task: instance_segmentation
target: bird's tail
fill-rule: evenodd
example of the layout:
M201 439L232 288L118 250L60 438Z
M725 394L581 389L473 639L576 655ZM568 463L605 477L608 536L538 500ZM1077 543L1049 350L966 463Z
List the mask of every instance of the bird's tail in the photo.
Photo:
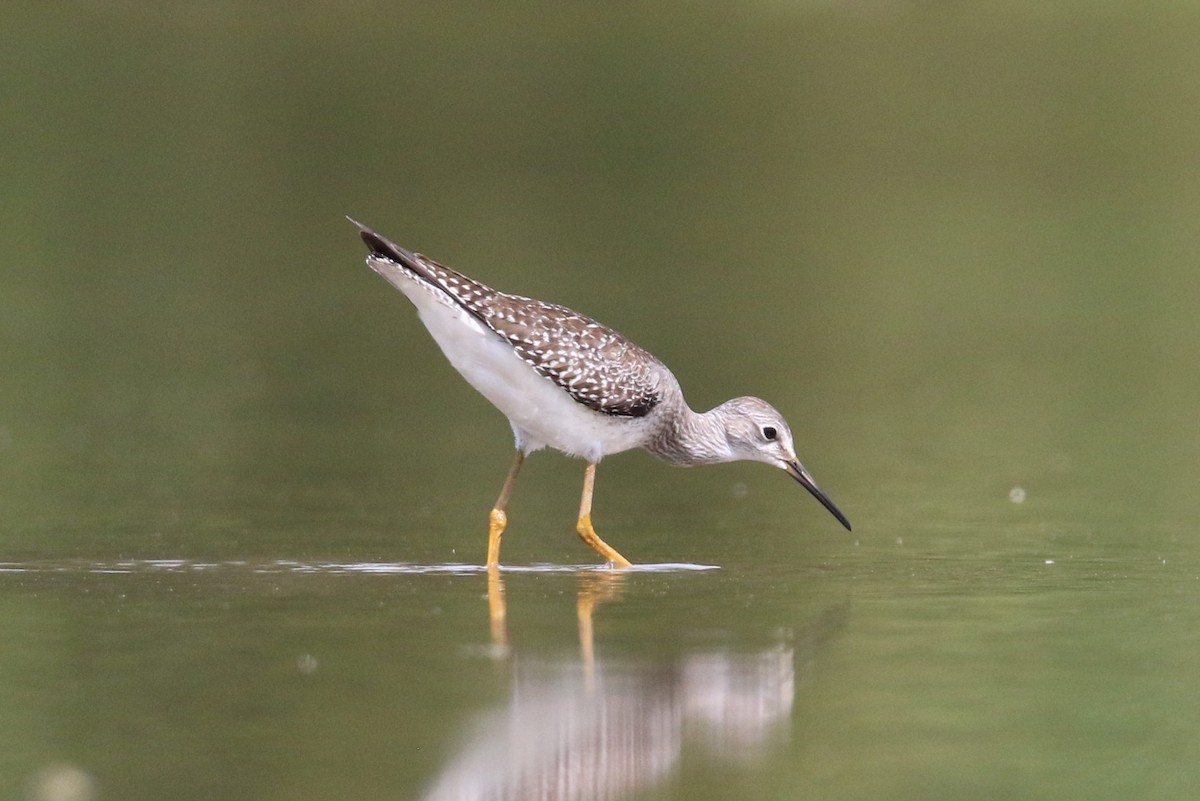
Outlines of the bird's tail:
M359 228L361 237L373 255L379 256L401 264L412 269L416 269L417 259L413 253L378 234L370 228L349 217L346 218Z

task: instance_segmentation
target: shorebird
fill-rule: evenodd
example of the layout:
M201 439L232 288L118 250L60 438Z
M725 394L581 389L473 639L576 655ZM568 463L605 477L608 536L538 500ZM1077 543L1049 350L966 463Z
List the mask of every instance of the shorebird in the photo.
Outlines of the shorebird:
M582 540L614 567L631 567L631 563L596 534L591 518L596 467L604 456L640 447L667 463L683 467L751 459L781 468L814 496L848 531L852 526L797 458L789 425L775 408L757 397L738 397L700 414L687 405L678 380L663 362L611 328L566 307L498 291L393 242L352 219L368 248L367 265L408 297L440 349L465 380L508 417L515 437L516 455L489 516L487 568L499 568L501 538L507 526L507 507L519 472L528 454L546 447L587 460L576 530Z

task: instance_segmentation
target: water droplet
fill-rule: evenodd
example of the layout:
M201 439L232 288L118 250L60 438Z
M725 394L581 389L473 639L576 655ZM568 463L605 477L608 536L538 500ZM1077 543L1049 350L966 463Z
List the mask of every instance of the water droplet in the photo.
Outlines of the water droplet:
M63 764L48 765L33 775L29 784L29 796L32 801L90 801L96 797L95 781L89 773L73 765Z

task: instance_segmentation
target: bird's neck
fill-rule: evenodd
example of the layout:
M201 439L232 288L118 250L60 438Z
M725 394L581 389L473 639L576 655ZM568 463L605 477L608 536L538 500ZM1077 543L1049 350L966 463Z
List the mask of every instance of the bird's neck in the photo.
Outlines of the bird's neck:
M682 466L708 464L730 461L732 456L727 440L723 420L712 411L700 413L694 412L685 403L677 415L667 417L670 422L644 447L653 455L669 463Z

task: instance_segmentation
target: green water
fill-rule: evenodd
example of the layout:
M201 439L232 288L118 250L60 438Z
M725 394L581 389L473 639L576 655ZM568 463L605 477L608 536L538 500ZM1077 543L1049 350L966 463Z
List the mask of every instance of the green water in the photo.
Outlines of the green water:
M310 4L294 6L15 3L0 28L0 169L4 247L0 256L0 800L457 798L1186 799L1200 795L1200 425L1200 157L1200 13L1187 4L1014 4L796 4L611 6ZM696 409L745 393L764 396L789 416L803 462L855 525L851 535L780 471L750 463L678 471L641 454L616 455L598 468L597 531L641 569L603 572L573 532L583 465L552 453L530 458L510 508L500 577L485 574L486 516L512 456L509 426L449 368L403 298L369 271L347 214L499 288L564 303L613 325L670 363Z

